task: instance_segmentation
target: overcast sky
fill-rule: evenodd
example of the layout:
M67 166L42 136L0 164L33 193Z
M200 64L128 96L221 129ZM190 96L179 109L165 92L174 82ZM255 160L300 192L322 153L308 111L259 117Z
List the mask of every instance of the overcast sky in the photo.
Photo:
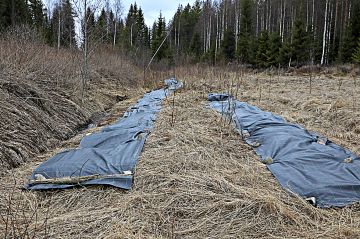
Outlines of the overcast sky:
M137 0L136 2L138 6L141 6L142 10L143 10L146 24L150 27L151 27L154 21L158 18L160 11L161 11L167 22L172 18L176 11L180 3L184 6L188 3L192 4L195 0ZM123 0L124 9L123 14L125 15L123 15L125 18L129 10L130 4L134 4L135 0Z

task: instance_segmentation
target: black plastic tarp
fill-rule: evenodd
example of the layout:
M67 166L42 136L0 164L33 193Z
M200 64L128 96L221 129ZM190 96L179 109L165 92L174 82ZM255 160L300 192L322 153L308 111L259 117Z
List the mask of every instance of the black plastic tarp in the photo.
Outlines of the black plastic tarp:
M146 94L138 101L136 105L128 109L122 118L112 125L104 128L101 132L92 134L84 137L81 142L79 148L62 152L52 157L40 165L33 173L26 188L33 190L70 188L79 185L109 185L125 189L131 189L135 167L146 139L153 127L156 118L156 114L160 111L162 100L174 91L182 87L181 83L174 79L170 79L165 81L167 88L156 90Z
M360 158L349 151L333 143L325 137L318 134L308 131L299 125L288 123L281 117L268 112L263 111L256 107L233 99L226 94L209 94L210 107L223 114L224 117L230 117L234 121L239 132L247 143L252 146L263 162L266 163L268 168L286 190L293 192L323 208L332 206L341 207L360 201Z

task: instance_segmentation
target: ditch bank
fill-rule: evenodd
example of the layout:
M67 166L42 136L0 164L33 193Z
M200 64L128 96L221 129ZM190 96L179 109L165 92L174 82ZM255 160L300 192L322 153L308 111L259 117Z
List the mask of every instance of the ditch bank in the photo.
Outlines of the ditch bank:
M81 100L78 88L73 85L59 85L55 82L33 79L25 79L3 74L4 75L0 75L0 167L6 170L19 166L34 156L45 152L59 145L59 143L72 137L77 133L88 127L99 123L102 119L110 117L107 112L114 104L127 98L136 97L144 92L138 87L131 86L130 81L124 80L127 83L122 84L111 79L101 78L91 81L86 90L85 98Z

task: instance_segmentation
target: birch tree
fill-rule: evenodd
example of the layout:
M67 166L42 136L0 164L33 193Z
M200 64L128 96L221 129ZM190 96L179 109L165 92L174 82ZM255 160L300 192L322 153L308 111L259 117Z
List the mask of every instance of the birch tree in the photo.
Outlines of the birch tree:
M326 3L324 17L324 26L323 35L322 50L321 65L324 65L325 63L325 51L327 42L328 20L328 10L329 0L326 0Z

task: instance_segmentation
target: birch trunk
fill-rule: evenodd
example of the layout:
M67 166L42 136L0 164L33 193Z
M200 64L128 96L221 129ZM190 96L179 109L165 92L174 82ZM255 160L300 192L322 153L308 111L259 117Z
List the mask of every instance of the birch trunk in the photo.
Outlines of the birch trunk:
M84 0L84 17L83 15L84 23L84 43L83 58L84 56L83 63L83 74L81 88L81 98L82 102L84 101L84 97L86 85L86 83L88 76L88 34L87 29L88 31L87 23L87 19L86 15L87 11L86 12L87 6L87 0Z
M286 0L285 0L283 6L283 10L284 8L283 12L282 27L282 35L281 37L283 43L284 41L284 37L285 27L286 11Z
M322 54L321 61L321 65L324 65L325 61L325 52L326 44L327 28L327 20L328 10L329 0L326 0L325 15L324 19L324 23L323 40Z
M258 39L259 31L259 1L257 0L256 3L256 36Z
M58 32L57 36L58 34L57 39L57 48L59 51L60 47L60 43L61 27L61 8L59 8L58 11Z
M333 44L335 47L337 34L337 30L338 14L338 0L336 0L335 6L335 10L334 29Z

